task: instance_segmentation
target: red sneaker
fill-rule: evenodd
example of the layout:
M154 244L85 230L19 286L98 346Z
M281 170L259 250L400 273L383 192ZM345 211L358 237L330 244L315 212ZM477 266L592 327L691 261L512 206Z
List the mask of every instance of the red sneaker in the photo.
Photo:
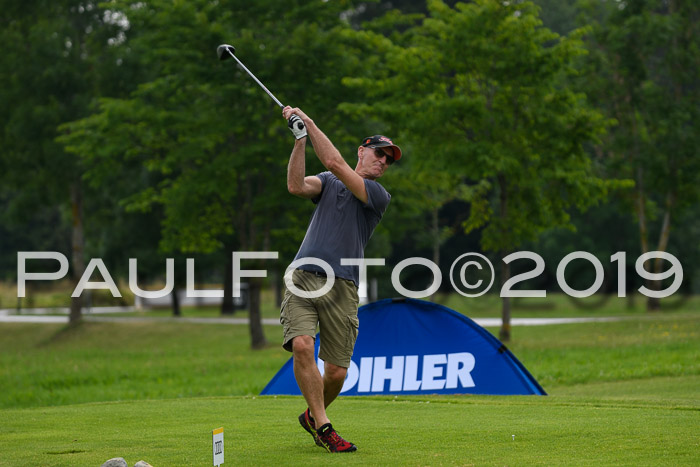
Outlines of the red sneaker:
M330 452L353 452L357 450L356 446L342 438L333 428L331 424L327 423L317 429L317 435L319 440L326 449Z
M304 429L310 434L311 434L317 446L325 447L321 442L318 437L315 425L315 421L310 415L310 410L307 408L298 418L299 422Z

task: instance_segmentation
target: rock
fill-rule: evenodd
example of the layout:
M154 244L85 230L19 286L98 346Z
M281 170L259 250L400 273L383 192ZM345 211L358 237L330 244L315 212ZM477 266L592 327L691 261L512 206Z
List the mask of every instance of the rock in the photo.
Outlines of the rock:
M152 465L147 462L143 460L141 460L135 464L134 467L153 467Z
M124 458L118 457L120 458L114 458L110 459L103 463L101 467L128 467L128 465Z

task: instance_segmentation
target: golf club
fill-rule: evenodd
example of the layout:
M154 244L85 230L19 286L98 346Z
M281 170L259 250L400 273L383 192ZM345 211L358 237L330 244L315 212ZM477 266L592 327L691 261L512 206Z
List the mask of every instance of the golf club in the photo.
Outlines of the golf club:
M235 49L233 46L226 44L222 44L217 47L217 54L220 60L225 60L231 57L233 57L236 61L248 74L273 100L280 108L284 108L284 105L266 88L264 84L253 75L248 69L235 55Z

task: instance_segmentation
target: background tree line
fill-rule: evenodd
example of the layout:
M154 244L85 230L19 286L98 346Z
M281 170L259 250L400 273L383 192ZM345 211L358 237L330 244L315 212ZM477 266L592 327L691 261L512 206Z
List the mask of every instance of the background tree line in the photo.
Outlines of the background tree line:
M684 291L693 292L700 249L698 140L700 120L700 5L689 0L475 1L258 1L63 1L3 2L1 36L10 47L0 58L3 141L0 159L0 274L9 281L15 276L17 250L58 250L69 256L75 281L82 275L87 257L102 257L115 275L126 277L127 257L138 257L140 281L147 282L163 276L166 257L176 257L179 283L184 280L184 258L198 256L204 269L196 275L223 282L230 298L230 251L279 250L281 260L258 264L279 277L300 243L312 206L287 194L284 180L292 140L277 107L240 69L216 60L215 49L219 43L231 42L246 65L286 104L300 106L318 122L351 164L361 137L378 133L389 134L403 147L406 158L382 180L393 196L392 205L369 245L367 257L386 257L388 266L410 256L430 257L446 271L454 258L467 251L485 251L496 263L513 251L530 248L544 256L548 268L537 287L556 288L552 270L563 256L574 250L592 251L605 265L614 251L628 251L628 289L642 285L634 272L635 256L650 250L671 251L683 261L685 276ZM265 345L259 318L260 280L250 281L252 345ZM422 271L407 271L405 283L421 289L427 285ZM510 302L504 298L501 338L509 339ZM389 270L379 271L381 295L391 296ZM527 264L515 263L499 272L502 283ZM80 321L80 297L72 303L71 322ZM590 285L590 278L582 271L568 283ZM322 171L320 164L308 154L308 173ZM228 299L221 312L234 310Z

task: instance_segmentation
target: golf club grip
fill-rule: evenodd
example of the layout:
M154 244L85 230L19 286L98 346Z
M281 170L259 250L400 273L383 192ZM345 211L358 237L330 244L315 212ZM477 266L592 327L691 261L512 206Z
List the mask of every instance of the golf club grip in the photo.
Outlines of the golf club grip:
M227 51L236 61L249 75L250 77L254 79L257 84L267 93L280 108L284 108L284 106L266 87L262 82L258 80L252 72L243 64L228 48Z

